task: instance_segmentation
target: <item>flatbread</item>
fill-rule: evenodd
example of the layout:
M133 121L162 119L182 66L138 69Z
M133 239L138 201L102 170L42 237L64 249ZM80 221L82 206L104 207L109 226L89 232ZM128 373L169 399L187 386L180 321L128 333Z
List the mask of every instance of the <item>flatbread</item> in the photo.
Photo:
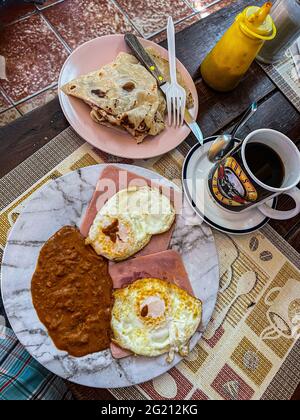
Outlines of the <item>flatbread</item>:
M125 53L120 53L114 62L103 67L99 70L80 77L68 83L62 87L63 92L67 94L83 100L92 107L91 116L94 121L101 124L121 128L127 130L136 140L139 144L148 135L155 136L165 129L164 119L166 108L166 102L154 78L132 55Z
M169 64L168 60L165 59L161 57L157 51L152 47L147 47L146 50L156 64L162 74L164 78L167 82L170 82L170 77ZM189 109L193 108L194 104L194 100L191 92L187 86L181 73L180 73L177 68L177 75L178 83L185 89L187 97L186 101L186 105L188 109Z
M106 65L99 70L84 75L68 83L61 88L64 93L80 99L87 103L92 108L90 116L98 124L129 132L139 144L149 135L154 137L165 129L166 102L163 94L159 88L155 79L148 71L133 55L121 52L112 63ZM169 81L169 62L162 58L154 48L148 46L147 51L151 56L166 80ZM179 83L185 88L187 95L187 107L191 108L194 104L192 94L185 84L182 75L177 71Z

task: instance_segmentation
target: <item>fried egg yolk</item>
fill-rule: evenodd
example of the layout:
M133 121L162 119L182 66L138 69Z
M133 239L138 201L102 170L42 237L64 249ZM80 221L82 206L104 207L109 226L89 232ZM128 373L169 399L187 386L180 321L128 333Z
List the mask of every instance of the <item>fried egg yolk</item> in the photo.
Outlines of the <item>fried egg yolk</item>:
M113 335L113 341L122 348L132 351L134 354L152 357L168 353L167 361L172 362L176 351L183 356L189 353L189 340L196 331L201 320L202 312L202 304L200 300L190 296L187 292L175 285L159 279L140 279L127 287L114 292L114 303L111 323Z
M102 255L111 260L120 261L128 258L136 253L148 244L152 235L164 233L170 229L175 219L175 211L168 197L164 195L157 189L153 189L149 187L133 187L120 191L108 200L98 213L91 227L86 243L92 245L98 255Z

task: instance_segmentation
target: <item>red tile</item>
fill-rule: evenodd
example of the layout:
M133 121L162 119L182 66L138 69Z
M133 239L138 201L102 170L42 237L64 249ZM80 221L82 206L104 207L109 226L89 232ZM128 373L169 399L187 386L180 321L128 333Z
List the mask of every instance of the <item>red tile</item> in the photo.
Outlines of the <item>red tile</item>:
M158 2L155 0L117 0L117 2L120 6L127 14L138 30L146 37L148 37L166 27L167 19L169 15L173 16L174 22L190 16L193 12L192 8L188 6L186 2L182 0L162 0Z
M13 108L1 113L0 114L0 127L1 127L8 124L12 122L21 116L21 114L14 108Z
M20 104L15 107L23 114L23 115L28 113L35 109L44 105L54 99L57 95L57 87L49 89L48 90L37 95L32 98L28 99Z
M2 112L9 108L12 104L8 101L2 93L0 90L0 112Z
M44 21L42 17L38 15L34 15L19 22L5 28L0 39L0 52L5 56L7 65L7 73L8 81L1 81L0 85L11 99L15 102L22 100L43 89L57 81L59 74L61 68L68 55L63 45Z
M64 0L48 0L46 1L41 5L36 4L38 5L36 5L39 10L41 10L52 5L62 2Z
M219 3L223 0L188 0L188 2L191 6L192 7L197 11L202 10L211 5L217 3Z
M217 11L225 7L227 7L236 2L238 0L196 0L194 1L188 0L191 4L195 10L199 10L199 11L203 10L204 14L203 18L204 17Z
M7 6L0 9L0 22L5 25L10 23L18 19L28 15L31 14L36 11L34 5L30 4L26 4L22 2L22 4L15 4L11 6Z
M110 0L65 0L65 1L43 11L44 15L60 34L70 47L74 48L86 41L102 35L130 32L135 30L126 18Z
M175 29L176 33L181 31L185 29L195 23L199 22L200 18L200 17L198 14L191 17L184 20L185 21L180 22L175 25ZM163 41L167 38L167 35L166 30L163 30L163 31L156 35L152 37L151 36L151 40L157 43L159 43Z

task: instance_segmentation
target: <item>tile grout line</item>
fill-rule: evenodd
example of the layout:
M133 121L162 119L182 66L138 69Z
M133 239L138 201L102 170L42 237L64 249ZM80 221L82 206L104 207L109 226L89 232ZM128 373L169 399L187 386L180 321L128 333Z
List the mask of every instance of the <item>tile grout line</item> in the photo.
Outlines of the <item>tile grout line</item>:
M51 31L53 32L56 37L62 44L68 53L69 55L72 51L72 49L67 43L56 29L48 20L43 14L42 11L38 11L38 13Z
M24 116L24 113L17 107L21 105L45 92L49 91L57 86L57 81L19 101L15 101L11 100L9 96L4 92L4 96L8 101L11 105L5 110L0 113L1 114L13 108L19 113ZM56 29L48 20L43 14L42 12L47 9L63 2L62 0L51 5L47 6L43 9L38 9L30 14L26 15L22 20L27 18L35 14L40 15L42 19L51 30L55 33L56 37L64 46L68 52L72 52L71 48L69 47ZM131 20L127 14L114 0L110 0L113 5L123 14L126 19L141 36L143 36ZM176 24L178 24L198 14L200 12L193 12L192 14L177 21ZM162 32L166 29L163 29L156 33L158 34ZM156 34L149 36L152 37L156 35Z
M190 18L191 18L198 14L198 13L191 9L192 11L193 12L189 15L178 20L174 22L175 27L179 24ZM167 23L166 26L158 31L144 37L147 39L151 38L152 37L156 36L167 29Z
M68 53L72 53L72 48L67 43L60 34L58 30L53 26L43 14L43 11L62 3L65 0L59 0L53 4L44 7L40 10L35 4L35 10L34 10L4 26L8 27L36 15L40 15L43 21L54 34L58 41L61 43ZM19 114L24 115L17 107L45 92L49 91L57 86L57 81L19 101L13 101L8 95L2 87L0 90L4 97L9 102L10 106L0 113L2 114L10 110L15 109ZM144 35L136 26L129 16L118 3L116 0L109 0L112 5L116 7L116 9L120 11L130 25L145 39L150 39L164 32L166 30L166 26L160 30L149 35ZM192 13L189 15L175 22L175 26L188 20L199 15L204 11L221 2L221 0L216 0L212 3L199 9L195 9L187 0L183 0L186 5L191 9Z
M13 101L12 101L2 86L0 86L0 91L3 96L11 105L12 106L14 105Z
M192 14L179 20L180 21L175 22L175 26L193 17L197 17L199 15L201 21L203 18L201 15L201 14L217 4L222 2L222 0L215 0L214 2L210 4L199 9L191 8L195 11ZM167 27L164 28L146 37L146 39L150 39L158 35L159 35L167 29ZM184 0L185 2L189 0Z
M190 5L190 6L197 14L200 13L200 14L208 10L214 6L215 6L223 1L221 0L215 0L211 3L206 5L199 8L195 8L194 6ZM184 0L185 2L189 2L189 0Z
M192 14L179 20L176 22L175 23L175 28L176 30L176 26L183 22L196 16L201 12L193 12ZM159 35L163 32L166 31L167 27L167 26L160 30L146 37L148 38L145 39L150 39Z
M198 10L191 4L189 0L183 0L186 5L187 3L187 7L188 6L195 12Z
M6 112L12 110L12 109L16 109L18 111L16 107L12 105L13 106L11 106L8 108L7 108L0 112L0 116Z
M66 50L69 55L72 51L72 49L63 38L57 30L48 20L43 14L43 11L46 10L63 2L62 0L50 5L49 5L42 9L38 9L35 4L35 10L5 26L9 26L29 18L35 15L40 17L55 36L60 42ZM21 115L24 115L17 107L36 97L41 94L46 92L58 86L57 80L51 84L44 88L34 93L19 101L15 101L9 97L7 93L1 88L0 89L1 93L3 90L3 95L8 102L11 103L9 107L0 113L1 114L9 110L14 109ZM113 5L119 10L131 26L142 36L140 32L136 27L131 21L131 20L127 15L114 0L110 0Z
M51 7L63 2L65 0L58 0L54 3L49 5L43 6L41 9L37 7L39 6L35 4L36 10L37 8L37 11L41 12L45 10L50 8Z
M58 86L58 82L56 81L46 87L21 100L14 103L15 108L16 107L23 104L24 103L30 100L35 98L37 96L46 92L47 91L52 89Z
M22 115L24 115L18 108L18 106L24 104L24 103L33 99L39 95L57 87L57 80L55 82L25 98L15 102L10 98L2 88L0 88L5 98L10 104L8 108L0 113L1 114L13 108ZM63 2L63 0L48 6L41 10L38 9L30 14L19 20L23 20L35 14L40 15L42 19L51 30L55 33L56 37L64 46L67 50L68 53L72 52L71 48L66 43L60 35L58 31L56 30L42 13L42 11ZM123 10L114 0L110 0L113 5L123 14L128 21L138 33L142 36L142 35L125 12ZM176 25L199 14L201 12L193 12L192 14L177 21ZM151 38L165 31L165 27L159 31L151 35L146 38L147 39Z
M125 17L135 29L143 38L148 40L149 39L159 34L164 31L167 28L165 27L159 30L148 35L146 35L140 30L138 28L127 13L123 9L118 3L117 0L108 0L112 3L120 10ZM176 25L187 19L192 17L198 13L190 5L186 3L186 0L183 0L187 6L191 9L191 14L174 22L175 24Z
M3 111L0 112L0 118L1 116L2 115L6 113L6 112L14 110L19 114L18 117L18 118L23 116L23 114L14 106L12 106L8 108ZM0 128L4 127L8 124L9 124L8 122L7 124L3 124L5 125L3 126L0 125ZM14 120L13 120L14 122L17 118Z
M222 0L214 0L213 2L205 6L203 6L199 9L194 9L201 13L204 11L205 11L216 5L217 5L217 4L222 2Z
M24 98L19 101L14 101L6 92L1 86L0 90L6 100L8 100L11 105L10 107L0 113L1 114L11 109L15 108L20 115L24 115L17 107L41 94L56 87L59 81L54 81L54 82L38 91ZM40 16L49 29L53 32L58 41L62 44L68 54L72 53L72 50L66 43L55 29L45 17L42 13L42 10L36 9L34 11L12 22L5 27L7 27L30 18L33 16ZM56 3L47 7L48 8L62 2L63 0Z
M142 33L136 26L129 16L118 3L116 0L109 0L111 4L115 6L124 16L125 18L130 24L138 33L138 34L144 38L146 37L142 34Z
M18 18L9 23L4 25L4 29L5 28L9 27L19 22L21 22L37 14L37 10L33 10L33 11L28 13L25 15L21 16Z

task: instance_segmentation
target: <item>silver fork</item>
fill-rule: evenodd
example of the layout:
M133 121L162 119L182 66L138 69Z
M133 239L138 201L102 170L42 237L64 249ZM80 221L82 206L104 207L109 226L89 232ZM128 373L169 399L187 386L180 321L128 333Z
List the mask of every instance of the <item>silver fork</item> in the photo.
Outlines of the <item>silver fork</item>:
M184 88L179 85L177 81L176 64L175 36L175 30L173 20L171 15L168 20L167 32L168 40L169 63L170 69L170 77L171 81L166 91L168 118L169 126L174 125L172 126L177 127L182 126L184 119L184 114L186 106L186 92Z

